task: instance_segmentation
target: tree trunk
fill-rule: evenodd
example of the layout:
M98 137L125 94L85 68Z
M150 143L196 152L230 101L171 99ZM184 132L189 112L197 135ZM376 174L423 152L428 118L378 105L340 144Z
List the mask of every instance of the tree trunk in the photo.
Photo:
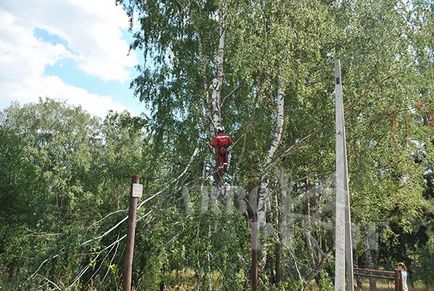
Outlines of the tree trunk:
M376 245L377 241L375 241L376 237L375 233L373 234L369 224L367 224L364 230L365 234L364 238L366 257L367 264L369 269L376 269L376 255L372 256L372 254L371 250L374 250L374 253L376 253ZM376 285L376 279L374 278L370 278L369 281L370 286L370 290L377 290Z
M276 100L276 114L277 112L276 121L276 126L269 149L268 149L265 162L262 169L266 169L271 162L278 147L280 143L281 138L283 129L284 117L284 93L283 89L280 84ZM259 191L258 192L258 226L260 230L265 226L266 220L266 210L267 199L268 177L267 172L264 171L261 175Z
M220 1L219 4L218 14L219 30L219 40L218 49L217 53L216 60L217 69L216 76L212 81L210 88L212 90L211 111L212 125L213 135L217 128L222 126L221 109L221 91L223 83L223 66L224 60L225 38L225 14L223 1ZM220 194L223 195L223 188L224 182L223 177L221 177L216 168L220 165L216 159L216 166L213 172L214 181L214 185L219 188Z
M282 249L291 249L291 244L293 237L293 226L291 223L291 218L288 217L292 215L292 207L291 194L293 186L290 174L287 174L282 171L279 176L280 192L280 199L277 200L280 202L278 221L278 235L279 239L276 245L276 264L275 268L276 280L276 284L279 284L283 277L283 273L281 263Z
M275 278L274 282L276 286L278 286L282 278L281 263L281 257L282 249L281 242L277 242L275 246Z
M214 128L221 127L222 123L221 118L221 90L223 82L223 66L224 60L225 38L225 17L224 6L221 0L219 6L218 14L219 26L219 41L217 55L216 60L217 70L215 80L214 78L211 85L212 93L212 123Z
M278 92L276 100L276 126L269 149L268 149L265 162L263 166L260 180L260 184L258 192L257 203L257 224L258 232L263 229L266 223L267 205L268 203L270 205L268 198L268 182L269 178L265 170L271 162L278 147L280 143L283 128L284 116L284 94L283 89L279 86ZM269 262L269 256L264 253L263 255L267 262ZM265 267L269 266L267 263Z
M311 217L311 193L312 189L309 189L309 185L307 180L306 178L305 185L306 192L304 193L308 196L306 198L307 204L307 226L305 230L307 241L310 252L312 267L314 269L316 269L316 265L315 254L313 245L312 240L311 228L312 224Z

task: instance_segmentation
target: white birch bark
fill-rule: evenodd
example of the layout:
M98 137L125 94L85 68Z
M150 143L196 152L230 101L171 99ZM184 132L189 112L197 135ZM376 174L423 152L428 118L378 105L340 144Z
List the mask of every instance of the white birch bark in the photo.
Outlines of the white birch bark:
M284 92L281 85L278 90L276 101L276 125L270 146L267 152L266 159L264 164L263 169L267 168L270 163L271 163L275 153L280 143L283 129L284 117ZM257 209L258 221L258 226L260 230L265 226L266 220L266 208L268 192L268 181L267 172L264 172L261 174L260 185L258 192L258 205Z
M292 240L294 236L294 230L293 207L293 201L291 195L293 188L293 184L291 174L287 174L282 171L279 178L280 187L280 191L281 197L280 196L281 204L280 214L279 221L279 233L281 237L281 243L285 249L292 249Z
M311 195L313 190L309 188L307 181L306 182L306 192L305 192L307 196L307 218L305 232L308 245L310 252L312 267L314 270L317 266L315 258L315 253L312 241L311 226L312 226L311 215Z
M222 123L221 118L221 90L223 82L223 66L224 60L225 38L225 17L224 6L221 0L219 7L218 15L219 27L219 41L217 54L216 61L217 70L215 79L213 79L210 89L212 90L212 123L214 128L221 127Z
M223 68L224 60L225 38L225 9L224 0L220 0L219 3L218 15L219 31L219 38L217 54L216 59L216 66L217 70L215 78L212 81L210 88L212 90L211 97L211 124L210 128L214 135L216 128L220 127L222 126L221 109L221 92L223 81L223 77L224 73ZM221 176L217 173L216 169L213 176L214 178L213 184L219 188L220 195L224 195L224 181Z

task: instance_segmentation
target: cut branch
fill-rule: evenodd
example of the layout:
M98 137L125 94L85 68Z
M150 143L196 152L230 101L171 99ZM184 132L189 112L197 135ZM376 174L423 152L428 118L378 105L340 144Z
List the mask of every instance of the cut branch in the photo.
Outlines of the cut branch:
M162 190L149 197L143 201L139 204L138 208L142 207L144 204L152 200L159 195L166 192L169 189L175 184L179 182L185 175L191 166L193 162L199 151L197 147L193 153L188 164L182 172L174 179ZM93 241L100 240L107 235L120 226L122 222L126 221L128 217L125 217L108 230L102 234L98 236L88 240L82 243L81 246L84 246L88 244ZM27 280L28 282L32 278L36 276L40 276L38 272L49 260L57 257L61 254L57 254L49 258L45 259L38 267L35 271ZM111 244L107 247L100 251L98 255L102 252L112 247L116 243L124 239L126 236L126 234ZM144 214L143 216L139 217L137 221L139 221L151 214L155 210L151 208L151 210ZM76 283L76 280L74 280L72 285ZM83 273L79 273L82 275ZM108 214L111 215L112 213ZM45 277L42 278L46 279Z

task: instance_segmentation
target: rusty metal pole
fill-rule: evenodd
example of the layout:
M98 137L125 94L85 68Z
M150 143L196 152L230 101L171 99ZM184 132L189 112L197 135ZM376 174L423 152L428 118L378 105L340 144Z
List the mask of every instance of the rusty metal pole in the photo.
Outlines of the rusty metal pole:
M402 272L403 271L399 270L399 290L402 291L403 291L403 285L402 276Z
M395 291L402 291L402 280L401 271L399 269L395 269Z
M128 230L127 235L127 239L124 258L122 291L130 291L132 287L132 270L134 247L135 235L136 219L138 200L141 194L137 196L136 185L140 185L140 177L136 175L132 177L131 192L129 200Z
M254 212L252 218L252 235L251 239L252 253L252 291L257 291L258 289L258 279L259 275L258 260L258 231L257 214L258 213Z
M398 269L395 269L395 291L401 291L401 289L399 285L399 279L401 276L401 275Z

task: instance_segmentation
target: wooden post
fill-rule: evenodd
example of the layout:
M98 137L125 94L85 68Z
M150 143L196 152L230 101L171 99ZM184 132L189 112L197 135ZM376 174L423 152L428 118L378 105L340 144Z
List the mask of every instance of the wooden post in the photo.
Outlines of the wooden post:
M127 239L124 258L123 274L122 291L130 291L132 287L132 269L134 249L136 218L137 211L138 199L141 195L142 189L142 185L140 185L140 177L136 175L132 177L131 192L129 200L128 230L127 235Z

